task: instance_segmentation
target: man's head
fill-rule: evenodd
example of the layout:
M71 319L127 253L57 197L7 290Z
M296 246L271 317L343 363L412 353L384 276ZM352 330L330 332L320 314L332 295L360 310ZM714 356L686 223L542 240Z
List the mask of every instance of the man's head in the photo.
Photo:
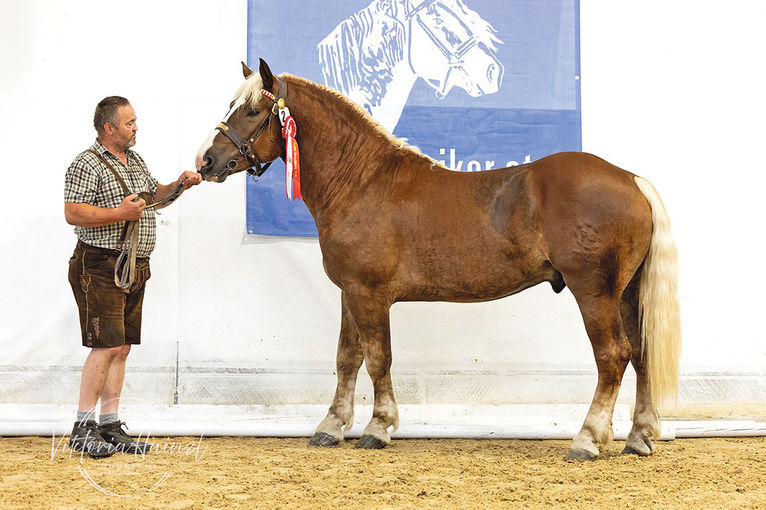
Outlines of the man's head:
M123 151L135 145L137 128L135 112L127 99L119 96L109 96L101 101L97 106L94 116L94 126L97 131L99 140L115 146Z

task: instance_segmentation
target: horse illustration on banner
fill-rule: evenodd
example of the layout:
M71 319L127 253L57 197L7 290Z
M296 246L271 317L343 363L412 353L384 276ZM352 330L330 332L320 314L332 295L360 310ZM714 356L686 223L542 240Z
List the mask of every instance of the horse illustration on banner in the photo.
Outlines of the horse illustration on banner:
M468 8L462 0L374 0L371 4L343 21L316 46L325 84L343 93L365 109L389 131L393 131L398 122L411 90L419 77L434 89L437 98L444 99L454 87L463 88L472 98L495 93L501 88L504 69L497 56L497 44L504 44L496 37L494 28L476 12Z

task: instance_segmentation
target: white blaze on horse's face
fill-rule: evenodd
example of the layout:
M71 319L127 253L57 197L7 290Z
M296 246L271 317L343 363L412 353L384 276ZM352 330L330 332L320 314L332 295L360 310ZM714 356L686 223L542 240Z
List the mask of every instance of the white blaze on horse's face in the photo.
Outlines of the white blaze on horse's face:
M213 141L218 132L214 130L203 143L198 152L196 157L195 164L197 171L199 172L203 166L205 161L205 156L209 148L213 145Z
M221 133L218 130L214 129L202 145L197 154L195 164L198 173L205 163L205 156L207 152L213 144L216 136ZM227 122L233 113L237 111L238 108L244 105L245 99L243 95L239 95L233 102L227 115L224 117L223 122Z

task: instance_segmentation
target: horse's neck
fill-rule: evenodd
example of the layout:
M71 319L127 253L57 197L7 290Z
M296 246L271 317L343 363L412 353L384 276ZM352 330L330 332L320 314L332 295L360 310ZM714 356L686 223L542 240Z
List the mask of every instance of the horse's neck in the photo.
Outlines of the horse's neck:
M364 108L389 131L393 131L398 123L412 88L418 76L411 70L408 60L404 59L393 66L392 71L393 78L387 85L382 97L377 99L377 104L370 104L369 98L370 90L363 84L357 85L349 94L349 98Z
M327 90L305 83L289 83L289 106L297 124L301 166L301 193L306 204L316 220L318 213L333 206L345 194L362 192L373 180L385 178L385 172L378 171L395 151L392 142L371 123L360 117L362 113Z

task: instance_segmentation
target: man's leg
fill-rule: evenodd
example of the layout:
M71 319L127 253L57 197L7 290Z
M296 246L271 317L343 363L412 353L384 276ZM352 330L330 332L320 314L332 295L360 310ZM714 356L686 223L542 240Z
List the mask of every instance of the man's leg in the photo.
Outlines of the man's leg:
M114 348L114 353L105 378L104 384L102 386L100 412L101 417L107 414L117 414L119 405L120 396L124 380L126 360L131 348L129 344Z
M103 438L123 453L146 454L151 448L150 444L138 441L128 435L124 429L125 423L119 420L118 413L119 401L124 379L126 359L130 351L130 343L118 348L109 368L101 396L101 409L98 431Z
M78 419L75 423L70 440L70 446L76 451L84 451L94 457L106 457L116 452L115 448L101 437L95 418L95 411L98 400L103 394L111 368L118 354L125 346L120 347L98 348L92 348L84 364L81 377L80 396L78 407Z
M102 398L102 413L104 413L103 394L106 390L107 382L112 371L112 366L116 359L126 347L129 351L130 346L125 346L102 348L92 348L84 364L81 377L80 393L78 411L90 413L94 415L99 398ZM119 379L119 385L121 389L124 373L124 357L122 367L122 374ZM114 408L116 413L117 404ZM119 389L117 395L119 399Z
M106 457L117 451L100 434L95 420L96 406L105 388L113 362L125 347L125 336L123 314L125 303L124 293L113 284L114 253L89 246L79 241L70 260L68 277L78 307L83 346L91 348L82 368L77 418L71 434L70 445L74 451L86 452L95 457Z
M127 425L118 419L118 409L125 372L126 360L132 345L140 344L141 320L141 313L145 283L150 274L148 261L137 260L136 267L136 282L126 296L124 311L124 336L126 343L117 354L112 362L101 398L101 414L98 428L102 437L124 453L144 454L150 450L151 445L131 437L126 433Z

